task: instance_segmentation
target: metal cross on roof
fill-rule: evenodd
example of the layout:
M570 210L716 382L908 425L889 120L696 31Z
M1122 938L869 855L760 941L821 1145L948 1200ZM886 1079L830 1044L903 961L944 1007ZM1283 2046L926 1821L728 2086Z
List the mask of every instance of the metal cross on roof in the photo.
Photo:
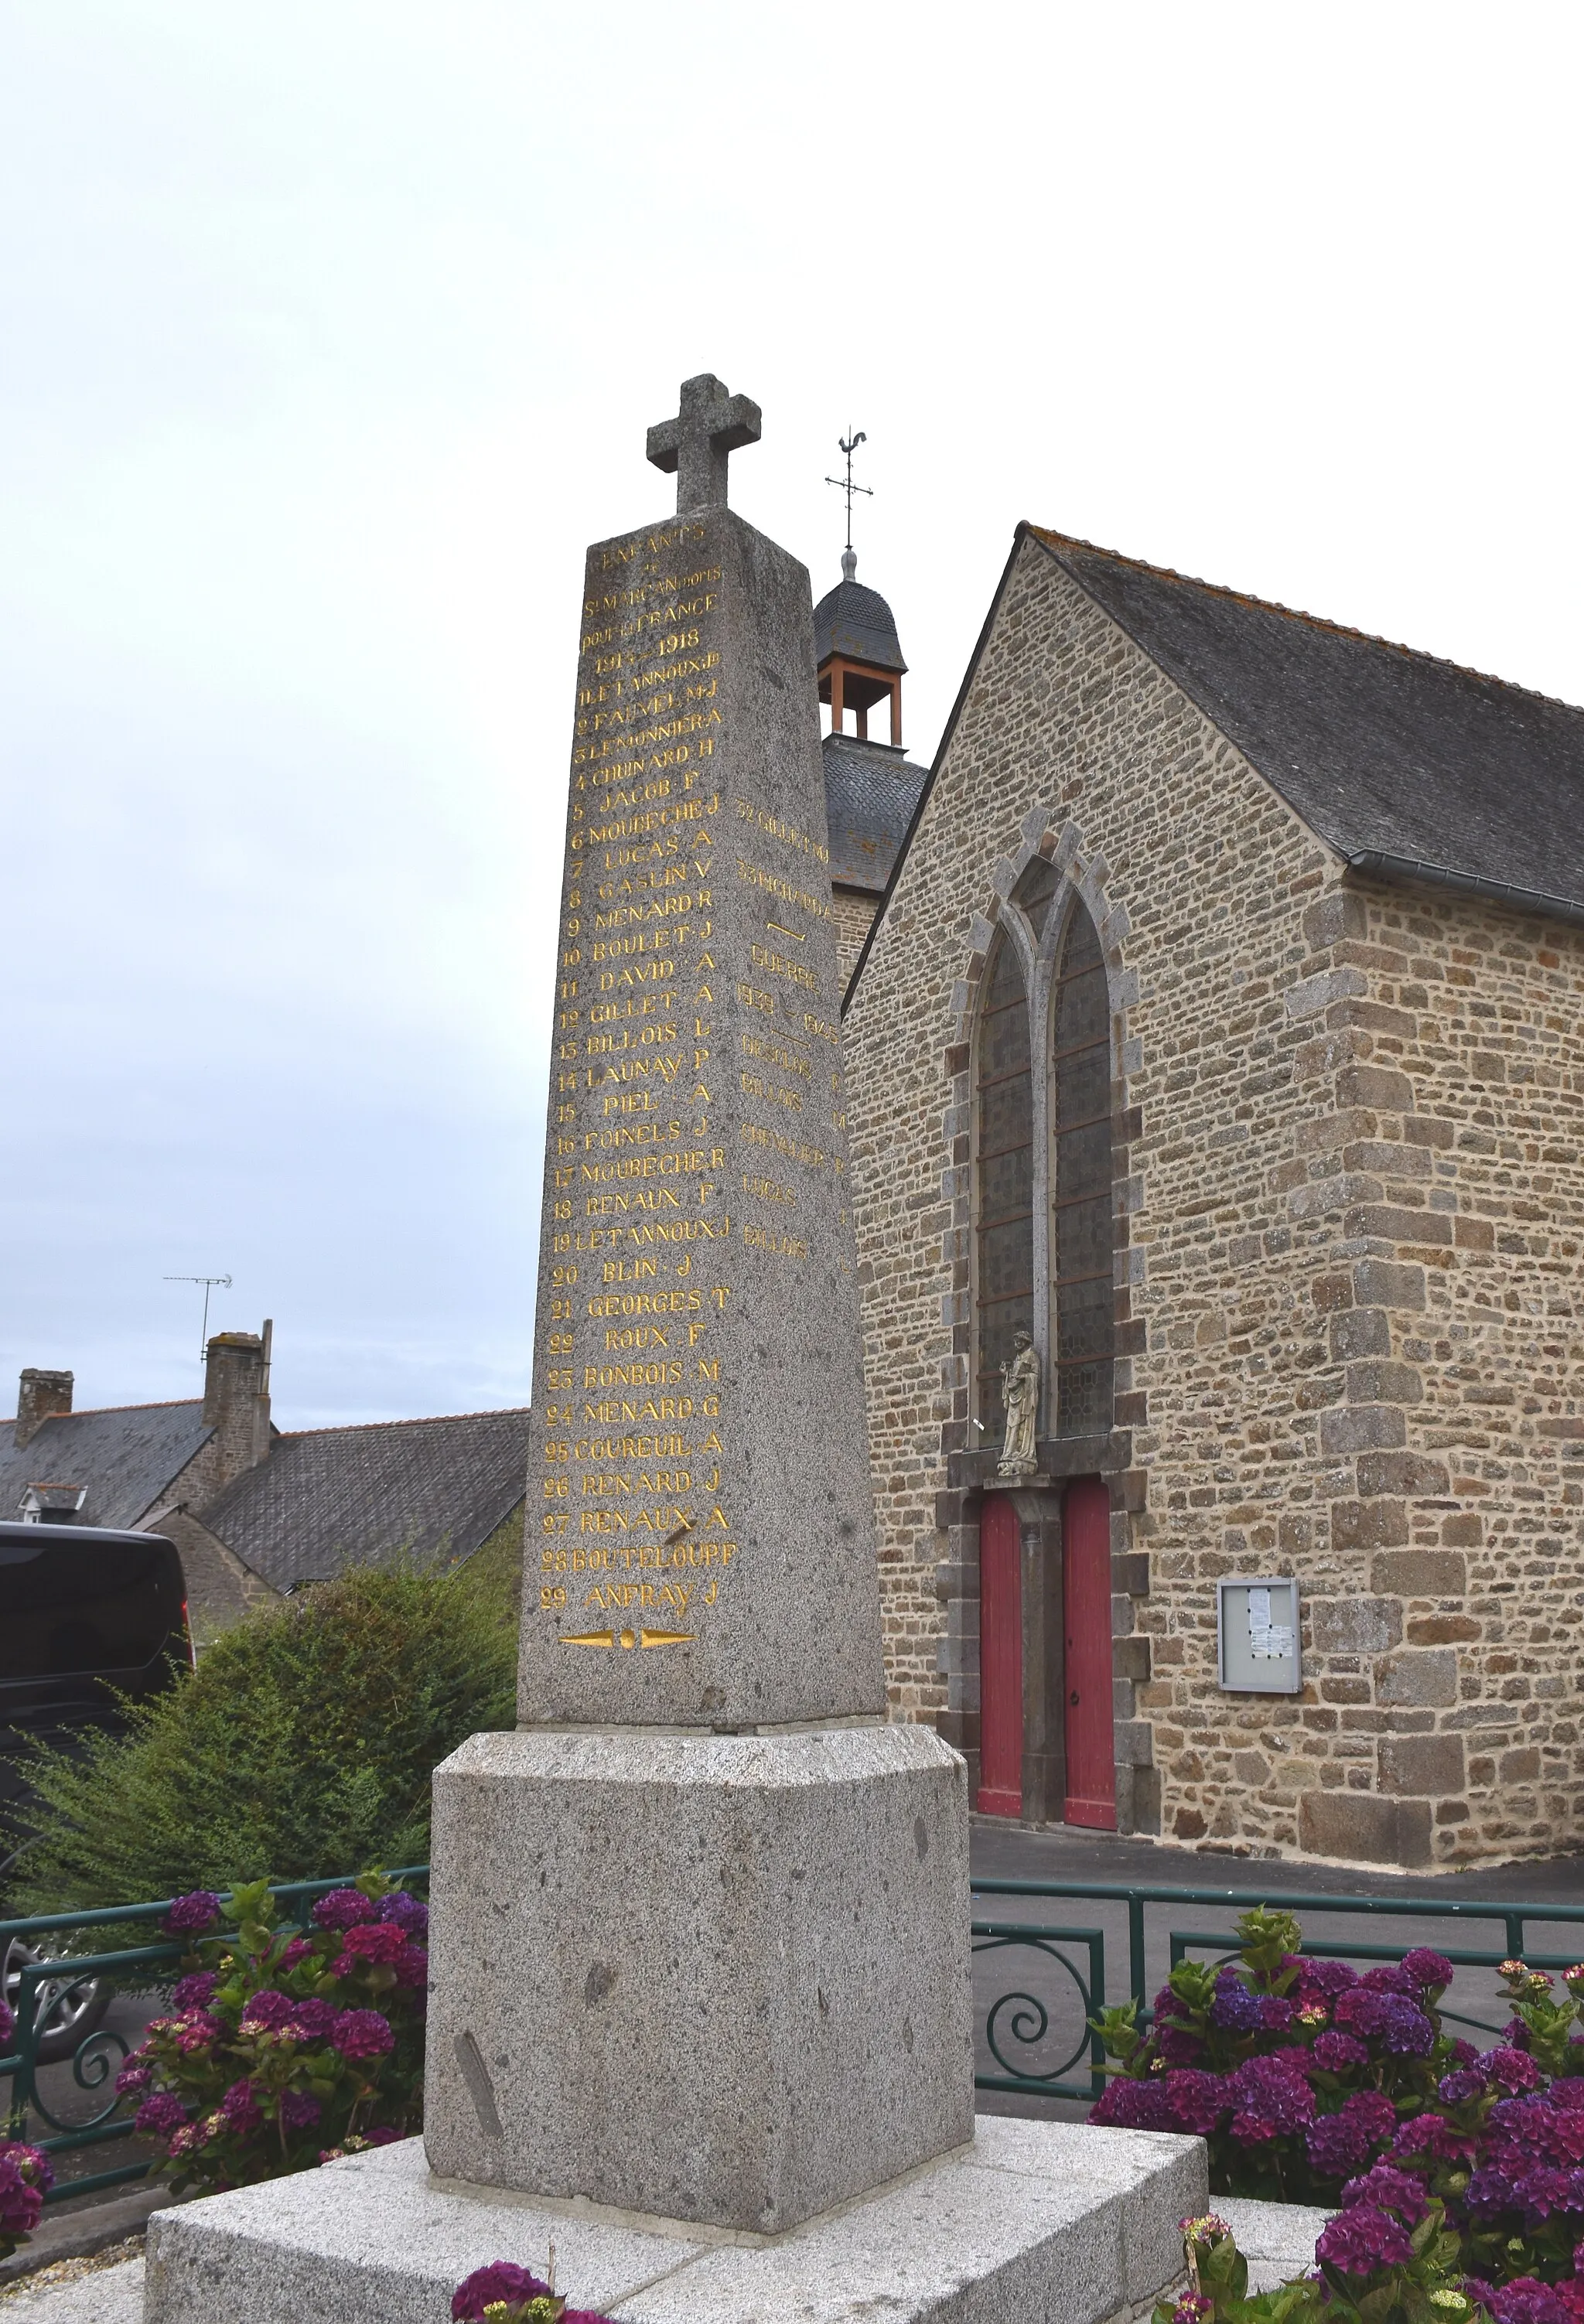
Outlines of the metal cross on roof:
M646 457L664 472L677 474L677 513L682 515L727 504L727 466L729 453L760 440L762 416L759 407L743 395L732 396L714 375L700 374L681 383L678 416L650 428L647 433Z
M872 488L855 484L852 479L852 454L857 446L867 440L864 431L852 432L850 424L849 437L838 439L839 447L845 456L845 479L826 477L824 482L844 491L846 504L846 550L852 552L852 504L854 493L874 497Z

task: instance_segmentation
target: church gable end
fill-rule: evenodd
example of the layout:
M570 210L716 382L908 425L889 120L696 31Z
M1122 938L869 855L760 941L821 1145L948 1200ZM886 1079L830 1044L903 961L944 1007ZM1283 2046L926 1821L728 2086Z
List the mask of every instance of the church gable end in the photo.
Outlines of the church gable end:
M1236 747L1036 540L1021 539L848 1010L854 1180L893 1716L932 1720L979 1765L985 1673L1018 1665L981 1653L981 1622L1020 1624L1021 1780L997 1773L1027 1819L1103 1821L1108 1809L1073 1803L1070 1760L1093 1738L1064 1724L1075 1563L1094 1489L1110 1499L1113 1618L1110 1717L1117 1823L1186 1842L1397 1862L1448 1862L1557 1844L1580 1820L1569 1753L1581 1493L1566 1463L1584 1424L1568 1324L1584 1230L1577 1034L1584 940L1476 899L1359 884ZM1112 1395L1091 1434L1061 1429L1062 1331L1046 1339L1036 1470L998 1478L1000 1349L981 1324L998 1203L1024 1184L994 1153L984 1045L1014 949L1025 1002L1049 979L1028 1027L1029 1316L1075 1277L1061 1250L1063 1070L1051 1015L1063 979L1033 957L1082 899L1104 963L1110 1089ZM1217 1683L1216 1581L1232 1575L1298 1578L1303 1603L1303 1688L1298 1696L1223 1694ZM1018 1528L1020 1607L981 1602L981 1533L989 1513ZM1540 1674L1515 1693L1514 1640Z

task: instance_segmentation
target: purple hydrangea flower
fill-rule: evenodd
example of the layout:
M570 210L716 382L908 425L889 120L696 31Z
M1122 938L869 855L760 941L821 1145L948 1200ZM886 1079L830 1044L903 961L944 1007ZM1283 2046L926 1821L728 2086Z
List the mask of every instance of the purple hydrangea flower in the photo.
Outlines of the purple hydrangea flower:
M285 1975L315 1952L311 1939L300 1935L291 1939L282 1949L277 1965L277 1974Z
M15 2030L15 2015L8 2005L0 1997L0 2051L9 2050Z
M1218 1977L1215 1996L1210 2014L1212 2024L1224 2030L1240 2034L1256 2032L1260 2026L1260 1998L1248 1988L1236 1972L1224 1969Z
M216 1924L221 1917L221 1900L216 1893L207 1891L194 1891L174 1899L162 1924L170 1933L189 1934L200 1933Z
M1323 2230L1316 2244L1316 2259L1349 2275L1368 2275L1383 2265L1405 2264L1413 2257L1409 2236L1399 2222L1388 2214L1370 2204L1360 2204L1340 2212Z
M1395 2128L1396 2117L1393 2102L1379 2091L1357 2091L1347 2098L1339 2113L1318 2120L1307 2134L1308 2151L1315 2169L1329 2176L1346 2179L1361 2169Z
M1320 2034L1314 2042L1312 2053L1316 2065L1329 2072L1340 2072L1368 2063L1368 2052L1365 2043L1345 2032L1328 2029Z
M1533 2061L1524 2052L1505 2046L1498 2046L1482 2054L1479 2062L1487 2081L1506 2091L1518 2092L1534 2089L1540 2081L1540 2074Z
M1570 2313L1555 2288L1533 2277L1519 2277L1499 2286L1479 2285L1478 2296L1499 2324L1570 2324ZM1472 2282L1468 2288L1472 2295L1476 2290Z
M298 2014L303 2005L290 1996L273 1989L263 1989L250 1997L242 2012L239 2030L244 2034L281 2030Z
M1190 2067L1195 2065L1202 2055L1203 2046L1200 2040L1180 2025L1169 2023L1156 2026L1156 2049L1169 2066Z
M0 2139L0 2234L8 2239L31 2234L41 2214L43 2194L54 2184L54 2174L48 2157L41 2148L23 2142Z
M134 2125L139 2131L156 2136L168 2137L188 2122L188 2113L179 2098L170 2092L157 2092L143 2101L134 2118Z
M1341 2112L1314 2121L1306 2132L1306 2146L1312 2167L1322 2175L1340 2180L1355 2175L1369 2159L1372 2145L1363 2125Z
M152 2080L153 2068L141 2052L134 2052L127 2059L117 2074L115 2087L118 2094L124 2095L145 2089Z
M1316 2101L1308 2083L1277 2058L1261 2057L1249 2060L1227 2080L1226 2094L1235 2108L1231 2126L1233 2135L1246 2141L1259 2142L1304 2128L1316 2116Z
M1391 2212L1410 2227L1416 2226L1425 2214L1429 2199L1423 2184L1417 2179L1383 2162L1362 2176L1348 2182L1341 2190L1344 2206L1371 2206Z
M1346 1961L1326 1959L1303 1959L1301 1978L1303 1986L1327 1997L1334 1997L1358 1983L1357 1972Z
M365 2060L386 2054L394 2048L394 2034L388 2022L379 2011L372 2009L352 2009L338 2013L330 2034L333 2045L341 2055L350 2060Z
M1401 1965L1403 1972L1416 1988L1423 1990L1447 1987L1452 1980L1452 1965L1445 1957L1428 1948L1415 1947L1404 1956Z
M317 1902L313 1908L312 1918L320 1928L342 1933L354 1927L376 1922L380 1917L379 1907L356 1889L345 1887L328 1892Z
M1393 1991L1358 1986L1338 1997L1335 2013L1337 2026L1378 2041L1388 2053L1399 2055L1429 2055L1433 2046L1433 2027L1425 2014L1405 1997Z
M1466 2067L1460 2067L1441 2079L1438 2086L1438 2095L1448 2104L1463 2104L1482 2095L1486 2087L1483 2078L1478 2072Z
M228 2030L221 2019L205 2009L185 2013L173 2022L175 2047L184 2055L191 2054L226 2038Z
M1188 2135L1209 2135L1224 2117L1232 2097L1229 2080L1212 2073L1189 2069L1168 2071L1162 2083L1168 2114L1161 2127L1179 2130Z
M281 2022L293 2039L309 2041L326 2040L331 2034L339 2013L334 2003L318 1997L309 1997L292 2003L290 2015Z
M1460 2130L1435 2111L1428 2111L1400 2125L1392 2144L1392 2156L1400 2159L1426 2157L1443 2163L1471 2161L1475 2144L1470 2135Z
M378 2147L401 2142L406 2134L391 2126L379 2126L371 2129L368 2134L369 2144Z
M1285 2032L1291 2026L1295 2013L1292 2003L1280 1996L1268 1995L1260 1997L1258 2003L1258 2025L1262 2032Z
M200 1971L185 1976L175 1984L171 1996L172 2006L178 2013L207 2009L220 1981L218 1973L215 1971Z
M1359 1981L1367 1990L1392 1993L1416 1999L1419 1990L1399 1964L1376 1964L1364 1973Z
M428 1906L408 1892L398 1890L380 1900L378 1910L381 1921L397 1925L412 1941L420 1941L427 1936L429 1918Z
M279 2111L281 2122L289 2133L308 2127L319 2120L322 2110L320 2101L309 2093L287 2090L281 2096Z
M502 2260L475 2270L458 2286L452 2301L453 2324L481 2324L488 2307L499 2302L510 2306L548 2295L548 2285L522 2267Z
M217 2112L226 2127L240 2135L247 2135L258 2128L262 2121L258 2094L251 2080L244 2079L231 2085L222 2098Z
M1091 2110L1090 2122L1099 2126L1161 2131L1174 2130L1180 2127L1168 2107L1165 2079L1145 2080L1119 2075L1109 2081Z

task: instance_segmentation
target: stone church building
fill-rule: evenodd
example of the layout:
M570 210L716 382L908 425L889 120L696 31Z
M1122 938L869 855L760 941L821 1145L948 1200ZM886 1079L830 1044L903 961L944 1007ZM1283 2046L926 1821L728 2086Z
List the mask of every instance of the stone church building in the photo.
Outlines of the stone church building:
M967 1754L981 1810L1243 1851L1437 1868L1584 1844L1579 1658L1584 1592L1584 713L1392 644L1022 526L929 774L899 749L901 653L886 602L847 575L817 611L835 902L852 971L845 1010L852 1153L893 1717L930 1721ZM1004 1371L1023 1333L1039 1360L1038 1421L1022 1472L1001 1477ZM1229 1692L1217 1628L1276 1655L1291 1605L1298 1636L1254 1691ZM891 744L845 733L849 715L890 699Z

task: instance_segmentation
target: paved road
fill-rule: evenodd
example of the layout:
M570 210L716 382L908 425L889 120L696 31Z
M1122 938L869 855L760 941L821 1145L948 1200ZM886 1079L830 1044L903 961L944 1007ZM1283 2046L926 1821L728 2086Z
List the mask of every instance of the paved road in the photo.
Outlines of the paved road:
M1275 1904L1291 1897L1367 1895L1394 1908L1362 1916L1305 1907L1300 1915L1307 1940L1336 1946L1373 1943L1395 1954L1423 1942L1444 1950L1507 1951L1507 1930L1501 1917L1426 1914L1424 1904L1488 1903L1541 1912L1524 1932L1527 1952L1571 1960L1584 1953L1584 1925L1543 1919L1547 1904L1584 1912L1584 1855L1445 1876L1357 1871L1204 1852L1069 1830L1027 1831L994 1819L973 1819L971 1861L976 1883L992 1879L1120 1884L1255 1895ZM1066 1960L1089 1982L1095 1955L1087 1942L997 1943L981 1938L976 1947L974 1979L979 2071L1007 2070L1075 2080L1082 2065L1057 2073L1083 2037L1084 1999ZM975 1897L974 1920L1085 1932L1101 1939L1107 2000L1125 2000L1130 1986L1128 1912L1124 1903L1088 1898L992 1896L981 1892ZM1152 1995L1169 1969L1172 1933L1229 1934L1241 1904L1152 1904L1146 1914L1147 1988ZM1474 2021L1456 2028L1487 2047L1506 2018L1497 1978L1487 1969L1460 1968L1446 1997L1448 2013ZM1013 2094L981 2093L981 2107L1020 2112L1077 2114L1083 2107Z

